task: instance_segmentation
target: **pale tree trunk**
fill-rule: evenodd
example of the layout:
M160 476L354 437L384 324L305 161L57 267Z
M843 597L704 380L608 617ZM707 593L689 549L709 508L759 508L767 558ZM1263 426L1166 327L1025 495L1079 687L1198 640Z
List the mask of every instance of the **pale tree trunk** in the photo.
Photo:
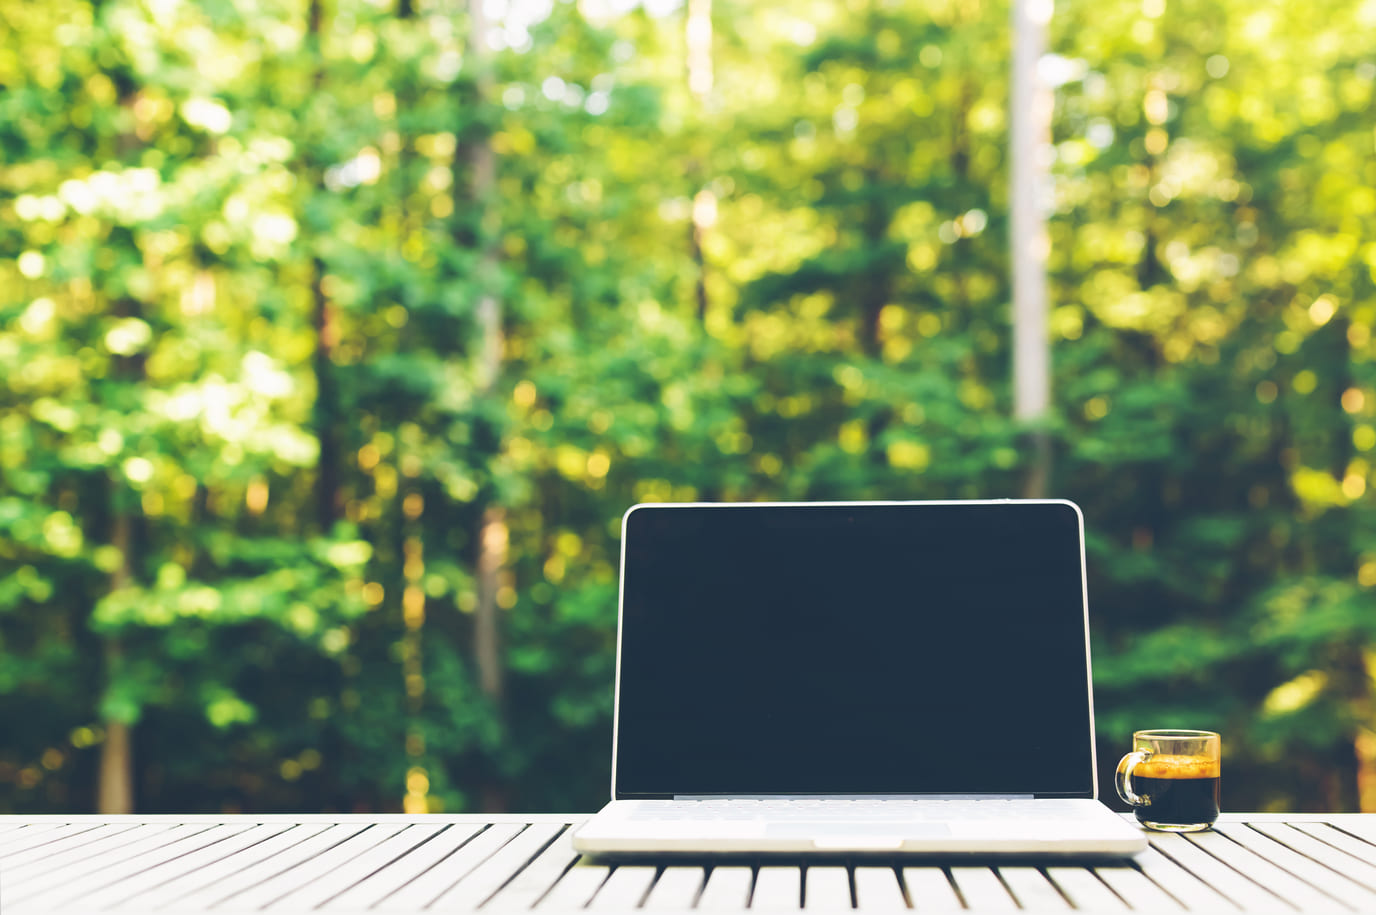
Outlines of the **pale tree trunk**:
M134 810L134 769L131 725L109 717L103 724L105 735L101 748L97 792L97 811L106 815L131 814ZM121 554L120 562L111 578L111 590L117 590L126 586L131 576L132 520L126 510L116 507L111 543ZM121 652L118 640L112 637L106 640L104 646L104 660L108 678L112 677L121 660Z
M134 770L132 724L109 716L103 723L105 738L101 745L97 792L97 810L103 814L128 814L134 811ZM109 480L113 512L109 542L119 553L119 562L111 575L110 590L115 593L131 584L134 570L133 551L136 546L135 526L137 522L134 506L120 504L120 482ZM146 377L145 357L140 353L114 358L111 374L129 384L141 384ZM117 635L104 640L104 663L107 685L119 676L122 663L122 646ZM139 301L124 298L115 304L114 313L125 317L142 318L143 311Z
M426 601L422 583L425 570L421 519L424 508L424 499L420 492L412 490L402 498L403 536L402 544L404 585L402 600L404 631L402 642L402 665L409 720L406 730L404 748L407 759L406 793L403 800L403 810L409 814L429 813L429 780L424 758L426 751L425 738L420 719L423 711L426 686L424 674L422 637L426 614Z
M1030 498L1046 497L1051 470L1050 442L1040 424L1046 417L1050 400L1050 344L1048 334L1045 266L1049 243L1045 223L1048 188L1046 168L1053 97L1037 76L1037 65L1045 50L1047 25L1052 11L1052 0L1013 0L1013 65L1011 83L1010 177L1013 310L1013 371L1015 419L1029 427L1028 442L1033 452L1024 483L1023 496Z
M313 408L313 424L319 447L315 492L315 520L322 534L328 535L340 516L342 471L341 460L342 444L339 434L340 413L339 390L333 359L339 333L334 305L326 291L327 264L317 254L311 261L312 324L315 340L313 367L316 384L316 396ZM315 58L312 80L318 91L325 81L323 51L324 12L321 0L311 0L308 9L308 44ZM312 151L305 167L306 180L312 191L319 191L324 185L324 164L314 160L316 154Z
M134 813L135 785L132 724L108 716L102 723L105 738L101 744L95 804L99 813L114 815ZM121 483L117 482L117 472L113 471L108 483L113 512L110 531L110 542L118 551L121 558L110 579L110 591L117 591L131 584L134 567L132 553L135 546L136 509L132 506L120 504ZM112 357L111 375L127 384L142 384L146 378L146 356L138 352ZM103 661L107 686L118 677L122 663L122 648L118 635L103 639ZM131 113L138 100L140 90L128 75L121 75L117 81L119 88L119 106L129 115L126 124L138 123ZM143 305L139 300L126 296L112 302L112 313L121 317L143 319ZM117 138L121 158L131 160L142 145L136 129L128 129Z
M134 812L132 729L123 722L110 720L105 723L105 737L100 758L98 812L104 815L126 815Z
M688 85L701 115L709 111L714 80L712 46L712 0L688 0L685 34ZM705 235L717 220L717 199L706 178L699 175L700 185L692 203L689 236L690 253L697 271L695 286L696 311L699 321L705 321L709 306L709 297L706 284L706 269L703 245ZM692 162L690 166L690 175L703 170L700 162Z
M429 773L426 766L427 747L423 719L426 685L423 657L423 638L427 609L423 581L425 574L424 530L422 517L426 506L422 491L413 478L419 474L422 463L419 453L402 457L400 465L409 482L401 488L403 577L402 607L404 631L402 639L402 670L408 717L403 746L407 765L403 810L409 814L431 813ZM405 89L397 88L394 108L390 115L390 126L399 136L392 198L397 222L406 234L422 230L428 214L425 206L410 206L409 184L415 160L415 137L404 127L403 114L414 110L416 103L414 89L408 84ZM413 0L397 0L396 19L409 25L417 17Z
M460 241L475 246L478 252L477 269L478 300L474 309L479 340L475 371L475 397L479 400L494 396L502 364L504 346L502 305L497 294L498 256L496 246L496 159L487 125L471 125L456 150L456 219L469 219L471 228L460 232ZM504 673L501 656L500 596L507 559L508 533L505 508L498 503L495 493L490 493L481 513L477 535L477 600L474 612L474 661L481 690L492 704L499 718L503 715ZM489 24L482 0L469 0L469 61L475 75L471 106L478 109L490 103L493 87L491 52L486 40ZM505 808L504 792L495 778L481 787L481 804L485 811L494 812ZM466 183L458 178L466 173Z
M479 399L493 395L502 362L503 340L501 304L495 292L497 254L490 237L496 179L495 154L485 127L482 133L472 137L459 150L467 159L469 202L477 210L479 222L474 239L480 250L478 262L479 297L476 308L479 348L476 370L476 392ZM483 693L500 704L503 694L497 599L500 571L505 562L505 510L494 502L486 507L482 515L478 537L478 600L475 612L475 660ZM470 0L469 11L471 35L470 56L476 72L475 88L479 107L489 100L492 86L491 57L485 38L489 26L481 0Z
M322 535L328 535L339 517L341 472L340 461L341 444L338 434L339 398L333 360L337 336L333 306L324 288L325 265L319 257L313 259L312 300L312 324L315 336L313 366L316 383L316 397L313 410L314 429L319 445L319 453L315 491L315 519Z
M503 672L500 660L500 632L498 621L497 595L501 585L502 573L507 560L508 536L504 508L493 503L485 509L481 522L477 581L479 598L475 615L474 646L480 686L484 694L499 704L503 697Z

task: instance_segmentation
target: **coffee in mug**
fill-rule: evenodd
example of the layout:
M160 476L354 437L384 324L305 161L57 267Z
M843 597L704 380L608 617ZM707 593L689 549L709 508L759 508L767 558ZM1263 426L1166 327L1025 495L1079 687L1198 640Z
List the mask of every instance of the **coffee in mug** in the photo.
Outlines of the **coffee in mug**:
M1116 778L1118 795L1133 807L1137 820L1148 828L1178 832L1191 832L1209 828L1220 815L1220 737L1216 732L1188 730L1147 730L1134 733L1134 750L1120 761Z

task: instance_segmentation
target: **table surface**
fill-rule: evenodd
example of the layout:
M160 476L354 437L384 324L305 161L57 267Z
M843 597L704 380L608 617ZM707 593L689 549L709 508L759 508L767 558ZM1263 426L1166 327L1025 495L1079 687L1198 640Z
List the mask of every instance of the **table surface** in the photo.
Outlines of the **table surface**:
M1151 833L1151 848L1128 863L1095 866L860 861L804 866L777 860L704 866L607 865L583 860L570 846L570 830L587 815L457 816L82 816L0 817L0 912L335 912L510 911L753 910L977 911L1177 911L1212 912L1376 911L1376 814L1232 814L1223 816L1215 830L1187 836Z

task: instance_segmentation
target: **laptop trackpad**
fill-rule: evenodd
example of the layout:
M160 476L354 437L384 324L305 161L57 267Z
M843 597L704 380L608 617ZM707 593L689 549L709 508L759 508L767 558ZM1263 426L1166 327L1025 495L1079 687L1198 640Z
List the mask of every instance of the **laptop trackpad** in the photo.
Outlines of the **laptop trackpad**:
M906 823L899 826L891 823L879 824L798 821L791 822L767 823L764 834L770 838L815 838L820 842L838 841L850 843L852 840L866 844L892 839L897 842L906 839L922 839L943 837L951 834L949 826L943 823Z

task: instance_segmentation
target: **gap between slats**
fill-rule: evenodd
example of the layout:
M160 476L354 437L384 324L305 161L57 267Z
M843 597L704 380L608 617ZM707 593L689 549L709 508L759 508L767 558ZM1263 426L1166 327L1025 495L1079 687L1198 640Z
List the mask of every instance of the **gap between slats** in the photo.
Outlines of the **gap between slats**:
M1054 866L1046 868L1046 875L1075 908L1096 911L1127 911L1131 906L1092 869L1084 867L1064 866Z
M1276 856L1277 861L1252 846L1271 841L1240 823L1230 823L1224 827L1187 835L1191 842L1304 911L1343 909L1355 911L1358 907L1342 897L1349 895L1340 887L1320 878L1319 883L1330 883L1328 888L1320 887L1315 881L1311 868L1316 866L1275 843L1262 850Z
M179 911L189 911L198 904L194 901L198 895L203 901L227 881L234 881L260 865L268 867L272 861L295 854L302 847L318 841L320 837L340 827L336 825L318 824L315 828L302 824L292 824L286 829L244 850L209 864L151 893L147 897L138 900L140 910L144 912L175 904Z
M1205 880L1163 853L1154 845L1134 858L1134 866L1150 880L1186 908L1193 911L1218 911L1226 907L1240 909L1239 905Z
M648 910L682 909L694 907L705 885L706 867L682 866L667 866L661 871L644 902L642 907Z
M505 910L590 908L645 909L869 910L1122 910L1208 911L1222 903L1248 911L1314 908L1376 910L1376 844L1354 831L1325 822L1303 823L1262 821L1225 823L1210 833L1188 836L1154 835L1152 850L1131 864L1109 869L1067 866L1029 867L828 865L721 867L623 865L618 868L582 863L569 844L570 827L558 824L514 824L493 831L492 844L467 862L463 874L444 873L444 886L420 901L423 908ZM301 893L325 911L339 898L377 878L385 882L449 826L419 841L366 843L351 829L354 841L326 839L311 857L270 869L263 860L252 886L217 893L226 903L243 895L270 905ZM88 844L103 853L92 859L88 878L123 859L132 846L110 841L124 831L56 824L20 840L20 829L0 832L0 867L4 848L37 867L27 882L45 894L69 889L48 884L50 865L33 854L40 848L68 857ZM259 845L283 843L289 828L223 856L194 844L195 833L171 841L203 856L211 866L139 881L165 904L186 892L169 892L214 869L224 876L241 853L247 859ZM334 893L325 894L322 883L356 862L369 864ZM158 846L160 831L132 829L142 842ZM429 871L453 854L454 848L424 870ZM374 899L390 909L397 899ZM136 904L142 892L121 899ZM200 896L209 885L189 891ZM167 863L149 861L152 870ZM275 882L281 890L264 892Z
M1175 865L1226 899L1235 907L1244 911L1290 911L1297 908L1294 904L1276 894L1269 888L1253 880L1230 864L1218 858L1191 842L1182 835L1164 833L1152 838L1152 848Z
M1376 828L1369 827L1365 820L1357 821L1346 819L1340 824L1327 823L1330 827L1349 835L1370 846L1376 848Z
M115 900L105 907L113 909L136 902L139 909L146 912L154 908L159 898L165 899L177 890L172 888L178 881L196 876L238 854L248 852L288 832L296 824L255 824L246 829L140 873L123 882L109 894Z
M1327 845L1346 853L1357 860L1376 866L1376 846L1330 823L1315 823L1297 822L1288 824L1293 828Z
M535 823L526 825L524 829L428 904L426 908L445 910L461 909L467 910L483 906L535 862L567 828L562 824Z
M544 892L534 899L530 885L519 892L498 891L483 904L484 911L508 911L514 908L643 910L760 911L838 910L897 911L911 908L906 892L913 892L918 909L958 911L964 908L947 873L939 867L911 868L910 891L894 866L783 865L743 866L739 865L646 867L633 865L597 865L580 858L556 875L546 872ZM508 883L516 890L519 875L514 875ZM1004 892L1011 908L1017 904ZM1069 908L1060 896L1062 908Z
M1326 841L1311 831L1299 828L1299 824L1282 823L1252 822L1247 825L1255 831L1347 878L1368 890L1376 891L1376 861L1370 853L1364 857L1363 853L1376 851L1368 846L1359 853L1355 853L1330 841ZM1334 832L1333 839L1342 834Z
M117 826L95 825L84 828L75 827L72 831L50 837L38 842L0 854L0 863L9 871L24 866L29 860L38 860L53 854L61 854L99 842L109 837L131 832L144 824L121 824Z
M493 911L512 910L526 910L534 907L579 859L579 854L572 849L572 826L565 825L560 833L519 872L481 904L480 908Z
M370 907L382 910L416 911L431 904L474 871L522 831L524 825L512 823L497 823L484 828L401 885L393 888Z
M145 836L125 847L113 850L89 861L74 864L63 871L62 881L33 888L30 884L18 897L9 896L13 903L26 903L35 899L43 899L43 905L52 906L58 898L64 907L80 904L88 897L155 870L165 864L219 843L253 827L251 823L233 827L199 824L183 824ZM122 854L136 848L133 854Z

